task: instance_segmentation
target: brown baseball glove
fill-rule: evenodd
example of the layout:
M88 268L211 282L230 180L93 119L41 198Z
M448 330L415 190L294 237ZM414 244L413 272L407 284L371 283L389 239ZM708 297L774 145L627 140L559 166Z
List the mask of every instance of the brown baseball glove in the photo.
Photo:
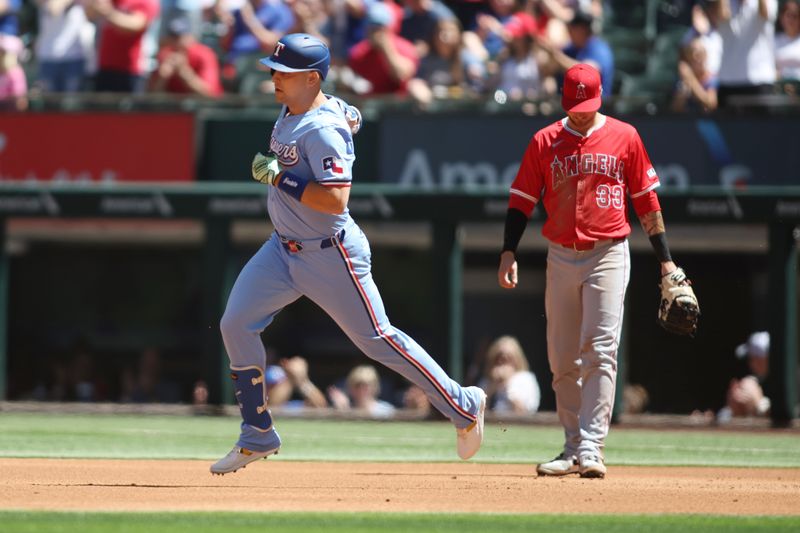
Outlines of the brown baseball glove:
M700 315L700 310L698 301L691 286L691 282L681 267L662 277L660 284L661 298L658 315L658 322L666 330L675 334L693 337L697 329L698 320Z

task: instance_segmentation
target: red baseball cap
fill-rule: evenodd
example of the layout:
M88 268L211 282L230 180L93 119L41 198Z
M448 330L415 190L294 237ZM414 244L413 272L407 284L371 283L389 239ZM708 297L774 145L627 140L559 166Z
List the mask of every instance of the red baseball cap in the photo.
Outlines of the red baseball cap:
M512 38L518 38L535 35L537 28L535 19L531 15L521 12L516 13L505 23L504 28Z
M600 72L595 68L587 64L580 63L573 66L566 71L562 91L562 108L568 112L588 112L597 111L601 105L602 88Z

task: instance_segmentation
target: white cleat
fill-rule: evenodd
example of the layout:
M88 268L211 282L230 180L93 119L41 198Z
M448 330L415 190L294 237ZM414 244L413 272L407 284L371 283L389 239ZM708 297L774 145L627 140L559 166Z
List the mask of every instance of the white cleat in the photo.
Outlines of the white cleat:
M537 474L541 476L561 476L579 472L579 466L577 458L573 455L567 455L566 453L562 453L550 461L537 465Z
M595 455L585 455L580 458L579 465L579 473L581 478L604 478L607 471L606 467L602 458Z
M477 453L482 444L484 433L484 422L487 397L484 391L477 387L468 387L478 389L481 399L479 408L476 419L468 428L457 429L457 449L459 457L463 460L469 459Z
M228 473L234 472L252 462L278 453L279 448L274 449L261 452L235 446L227 455L215 463L210 468L210 473L221 475Z

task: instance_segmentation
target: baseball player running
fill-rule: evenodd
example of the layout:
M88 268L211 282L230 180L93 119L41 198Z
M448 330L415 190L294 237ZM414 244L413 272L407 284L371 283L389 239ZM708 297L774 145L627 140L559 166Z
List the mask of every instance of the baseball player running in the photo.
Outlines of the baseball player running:
M371 275L371 253L367 239L347 210L355 156L352 135L341 102L322 94L320 86L328 71L331 54L324 43L311 35L296 33L282 37L271 56L260 61L272 70L276 99L284 105L271 133L268 155L256 154L252 166L253 178L269 185L268 212L276 231L244 267L231 291L221 323L223 339L231 364L231 374L243 421L238 442L228 454L210 467L213 474L225 474L278 452L281 442L268 408L264 380L265 352L260 335L281 309L305 295L327 312L366 355L394 370L424 390L433 405L456 425L458 453L462 459L471 458L482 444L486 395L480 388L459 386L412 338L390 324L379 293Z
M541 231L548 242L545 301L548 353L559 419L565 430L565 443L561 455L536 467L539 475L560 475L579 473L581 477L605 477L603 449L614 401L617 351L623 315L623 304L630 273L630 258L627 237L631 230L625 200L630 195L635 211L652 244L661 267L662 277L691 292L686 277L672 260L665 236L665 229L655 189L660 183L636 130L631 125L599 113L601 102L601 79L598 70L586 64L577 64L566 71L561 104L568 116L538 131L529 143L511 189L498 275L499 285L510 290L518 285L518 273L515 252L534 207L542 201L548 217Z

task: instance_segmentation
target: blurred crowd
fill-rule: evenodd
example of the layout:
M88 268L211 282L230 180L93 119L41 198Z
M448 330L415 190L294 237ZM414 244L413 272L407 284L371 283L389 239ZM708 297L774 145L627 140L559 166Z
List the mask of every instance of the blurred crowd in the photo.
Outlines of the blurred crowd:
M416 385L410 385L404 381L398 384L381 375L373 364L362 364L354 367L344 376L325 386L318 386L310 377L308 360L299 355L286 358L278 358L268 349L269 364L265 376L270 405L287 410L313 408L328 408L343 412L353 412L362 416L381 419L394 417L399 410L421 417L440 416L437 411L433 410L425 392ZM536 413L539 409L541 394L537 378L530 370L527 358L520 343L515 337L506 335L496 339L484 350L480 352L473 363L481 368L480 374L466 379L472 383L476 383L487 391L488 409L498 415L528 415Z
M126 403L191 404L204 410L209 402L209 386L197 373L196 365L177 354L149 345L134 355L112 357L102 355L82 338L67 353L56 354L25 369L12 369L12 380L19 388L19 393L11 393L14 400L69 402L115 402ZM391 373L377 367L367 360L350 368L346 366L312 370L308 360L301 355L283 356L267 345L267 367L264 376L270 407L300 414L315 409L328 409L365 418L387 419L399 416L422 419L441 417L422 389ZM525 417L540 412L542 398L541 385L518 338L509 334L479 342L467 365L464 381L481 387L487 394L487 410L499 418ZM690 414L697 423L725 425L735 418L768 417L772 403L766 393L766 382L769 376L770 337L768 331L755 331L736 347L730 377L723 396L711 408L697 409ZM624 414L645 414L650 401L649 392L641 384L626 384L623 391Z
M30 387L14 399L65 402L178 403L189 403L201 408L209 404L209 388L207 382L198 378L186 362L152 346L146 347L134 357L113 361L97 354L86 341L80 340L67 354L52 358L29 376L15 374L16 381L27 382ZM368 418L382 419L393 418L401 411L407 416L418 418L440 417L421 388L395 376L383 375L371 363L358 364L342 375L321 377L319 370L313 380L308 360L300 354L282 358L272 348L267 347L267 366L264 377L270 407L299 413L310 409L328 409ZM537 378L530 370L527 358L519 341L514 337L506 335L498 338L477 353L473 363L481 369L467 380L484 387L488 395L488 409L498 415L529 415L538 412L541 394Z
M313 34L328 42L332 52L332 67L326 83L326 90L361 96L386 95L411 98L423 109L436 99L490 97L501 103L511 100L533 100L557 94L561 73L577 61L592 63L602 72L604 97L618 93L625 77L640 75L623 65L618 75L614 56L624 45L615 44L612 33L623 26L628 7L654 3L604 0L0 0L0 107L23 111L31 94L76 92L173 93L215 98L227 94L257 95L273 91L268 72L259 69L257 58L269 55L282 35L298 31ZM679 63L659 66L672 78L675 110L713 110L731 95L771 90L781 80L800 80L800 24L797 0L657 0L658 13L669 13L671 26L683 27ZM641 48L636 51L646 55L653 51Z
M778 92L796 96L800 74L800 0L706 0L693 6L691 13L691 27L680 42L679 81L673 100L673 108L678 111L691 110L710 112L719 107L730 107L732 98L763 97Z
M198 379L194 367L154 346L147 346L134 357L114 361L106 356L101 356L84 340L79 340L68 354L54 357L37 366L30 376L16 373L14 382L26 382L30 387L14 398L18 400L69 402L98 402L190 404L203 410L209 403L209 386L203 379ZM399 415L421 419L442 417L431 405L423 390L389 373L381 373L369 361L344 370L341 375L311 370L308 360L299 354L283 358L268 346L265 377L269 406L289 412L301 413L316 409L328 409L365 418L390 419ZM533 415L540 411L542 395L539 379L531 370L529 360L519 340L512 335L503 335L477 346L466 371L465 382L478 385L487 392L487 410L499 418ZM764 389L769 373L770 335L765 331L756 331L735 348L735 364L720 407L692 411L691 416L697 423L726 425L734 418L768 417L772 405ZM624 414L646 414L650 398L648 391L640 384L626 384L623 391Z
M557 90L552 80L556 66L564 67L560 53L566 46L574 46L570 23L581 24L592 16L575 17L582 7L590 9L594 16L602 17L601 1L553 0L303 0L43 0L37 0L25 10L23 0L0 0L0 48L4 56L0 97L18 97L13 107L24 108L24 96L31 90L45 93L86 91L140 93L150 91L218 97L226 93L251 94L272 92L268 74L259 68L257 59L271 53L282 35L294 32L310 33L328 42L332 52L332 68L326 85L340 92L362 95L411 95L423 105L435 98L453 98L501 90L513 99L532 98ZM23 11L28 14L29 24L22 25Z

